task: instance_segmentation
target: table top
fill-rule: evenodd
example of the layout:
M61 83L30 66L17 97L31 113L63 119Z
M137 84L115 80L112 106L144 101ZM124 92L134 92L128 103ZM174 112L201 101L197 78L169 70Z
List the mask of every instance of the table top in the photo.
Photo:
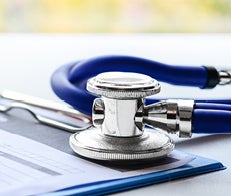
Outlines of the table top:
M231 62L231 34L126 34L64 34L0 34L0 91L7 89L28 94L39 97L52 100L59 101L52 91L50 85L50 77L54 70L61 65L78 60L101 55L116 54L137 56L175 65L211 65L222 68L228 68ZM231 190L230 186L231 182L231 159L229 155L231 147L231 135L193 135L192 139L179 139L173 135L177 149L217 160L223 163L228 168L225 170L172 181L119 193L116 195L155 195L159 194L163 195L200 195L227 195ZM195 88L178 87L162 84L162 93L157 96L164 97L199 97L212 98L210 97L227 98L230 96L230 86L219 87L212 90L203 90Z

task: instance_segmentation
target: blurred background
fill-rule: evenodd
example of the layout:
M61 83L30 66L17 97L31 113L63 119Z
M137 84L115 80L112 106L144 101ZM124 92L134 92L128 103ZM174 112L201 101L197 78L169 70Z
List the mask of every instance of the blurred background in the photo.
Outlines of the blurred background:
M231 0L0 0L0 32L12 33L16 32L29 33L169 33L231 33Z

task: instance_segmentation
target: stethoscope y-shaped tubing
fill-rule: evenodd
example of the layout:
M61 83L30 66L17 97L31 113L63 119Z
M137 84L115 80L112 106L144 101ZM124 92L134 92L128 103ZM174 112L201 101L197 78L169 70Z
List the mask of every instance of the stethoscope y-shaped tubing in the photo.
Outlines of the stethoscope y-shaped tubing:
M96 96L93 95L86 91L86 83L89 78L103 72L112 71L134 72L141 73L148 75L160 81L166 82L171 84L185 86L193 86L197 87L202 88L206 87L208 80L208 74L205 66L177 66L169 65L141 58L124 56L104 56L76 62L72 63L62 66L55 71L51 78L51 84L54 91L60 98L71 105L78 110L88 115L91 115L91 109L93 101ZM198 102L224 103L228 104L231 103L231 100L195 100ZM147 98L147 104L153 103L160 100L151 98Z
M160 81L166 82L171 84L185 86L193 86L201 88L214 87L219 81L219 77L216 73L216 70L208 70L208 68L204 66L178 66L168 65L154 61L135 57L121 56L102 56L104 57L99 57L72 63L62 66L55 71L51 79L52 88L59 97L79 111L88 115L91 115L92 105L93 101L96 97L88 92L86 89L86 84L88 79L100 73L110 71L134 72L146 74ZM192 120L193 132L196 133L208 133L212 134L223 133L231 133L230 127L231 115L231 99L222 99L220 100L195 100L195 102ZM145 103L150 104L159 101L159 99L147 98Z
M127 56L103 56L72 63L62 66L55 71L51 79L51 84L54 91L61 99L68 103L81 112L91 116L91 113L93 100L97 97L86 90L86 84L88 79L100 73L111 71L134 72L145 74L150 76L160 81L169 83L174 85L191 86L202 88L211 87L215 86L218 82L218 77L214 79L214 70L212 70L212 79L211 76L211 70L204 66L185 66L169 65L146 59ZM193 123L194 129L198 132L213 133L217 130L221 131L221 127L223 127L229 123L231 119L231 106L225 104L231 104L231 100L227 99L225 100L195 100L193 119ZM150 104L161 100L155 99L152 97L146 99L146 103ZM215 119L220 120L220 124L219 122L210 123L212 129L208 129L208 125L206 122L212 121ZM229 127L222 131L225 133L230 132ZM212 86L209 86L212 82ZM207 126L206 130L204 126Z

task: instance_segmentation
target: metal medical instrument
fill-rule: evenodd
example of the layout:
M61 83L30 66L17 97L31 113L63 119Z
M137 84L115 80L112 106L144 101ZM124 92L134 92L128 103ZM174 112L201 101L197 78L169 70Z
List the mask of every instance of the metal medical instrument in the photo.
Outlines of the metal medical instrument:
M16 109L22 109L27 111L39 122L43 124L67 131L71 133L76 133L74 132L85 130L91 127L92 126L90 117L87 116L63 104L31 96L20 93L7 90L5 90L0 94L0 98L7 100L11 100L10 101L3 104L2 102L0 105L0 112L7 112ZM37 108L44 109L47 111L51 111L58 114L62 114L81 121L87 126L81 127L77 126L66 123L41 114Z
M174 143L171 138L161 131L166 131L166 133L176 133L181 137L191 137L192 133L219 134L224 134L231 133L231 99L197 100L184 100L180 99L174 100L162 100L158 99L153 96L145 98L147 96L157 94L160 90L160 85L156 80L176 85L198 87L202 89L207 88L213 88L219 84L224 85L231 83L231 71L227 70L216 71L216 68L208 66L188 66L170 65L142 58L126 56L103 56L72 63L62 66L55 71L51 79L52 88L59 97L76 109L87 115L92 115L93 127L85 131L75 133L70 138L70 144L73 150L78 154L85 157L93 159L112 161L129 160L148 160L161 158L168 155L174 149ZM146 129L147 126L154 128L154 130ZM101 94L101 98L97 97Z
M145 124L153 126L167 126L171 130L176 130L179 123L172 118L177 116L174 106L168 115L166 104L161 104L150 106L145 106L144 99L147 96L155 94L160 91L160 86L158 82L150 77L142 74L114 72L106 72L108 73L103 73L89 80L87 84L87 89L91 92L102 96L102 98L97 98L94 100L92 117L93 123L95 127L82 132L77 132L70 137L70 145L75 152L85 157L102 160L143 160L160 158L165 156L173 150L174 144L170 137L160 132L148 130L144 127ZM182 111L182 118L185 124L181 131L185 134L184 132L189 132L190 116L192 108L190 106ZM167 122L167 116L173 117ZM161 115L155 114L157 110Z
M91 92L102 96L102 98L95 98L93 105L92 121L95 127L82 132L75 133L70 138L70 144L73 150L80 155L93 159L108 160L145 160L161 158L166 156L174 149L174 144L171 138L167 135L159 131L155 131L146 129L145 125L164 130L171 133L179 133L180 137L191 137L191 125L192 113L194 101L189 100L169 101L164 101L154 104L146 106L144 101L146 96L154 95L160 91L160 86L158 82L150 77L142 74L117 72L107 72L98 75L87 82L87 89Z

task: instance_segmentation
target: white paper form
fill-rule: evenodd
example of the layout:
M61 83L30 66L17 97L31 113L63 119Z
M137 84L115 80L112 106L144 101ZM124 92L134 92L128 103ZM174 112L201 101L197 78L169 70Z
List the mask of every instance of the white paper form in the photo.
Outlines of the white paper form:
M135 168L129 169L122 169L105 167L77 157L77 156L70 155L43 144L18 135L9 133L0 129L0 195L29 195L43 193L81 184L104 180L115 179L139 175L152 172L174 168L185 164L194 158L184 153L173 152L168 160L172 160L161 165L157 165L146 168L139 169Z

